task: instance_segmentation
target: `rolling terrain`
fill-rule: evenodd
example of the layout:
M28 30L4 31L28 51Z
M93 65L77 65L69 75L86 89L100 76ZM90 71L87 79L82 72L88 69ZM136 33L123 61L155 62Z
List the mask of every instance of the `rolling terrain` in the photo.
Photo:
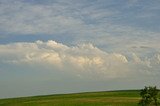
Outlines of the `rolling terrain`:
M114 91L96 92L76 93L72 94L66 94L50 95L42 96L24 97L18 98L4 99L0 99L0 106L137 106L138 103L140 99L139 92L138 90L128 90L124 91Z

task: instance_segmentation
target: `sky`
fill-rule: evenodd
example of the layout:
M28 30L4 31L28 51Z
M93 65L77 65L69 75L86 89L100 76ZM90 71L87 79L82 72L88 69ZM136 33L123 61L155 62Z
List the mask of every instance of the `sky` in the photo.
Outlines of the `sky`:
M127 89L141 89L145 86L149 86L150 85L160 87L160 31L160 0L0 0L0 98L5 98L38 95L57 94L79 92L116 90Z

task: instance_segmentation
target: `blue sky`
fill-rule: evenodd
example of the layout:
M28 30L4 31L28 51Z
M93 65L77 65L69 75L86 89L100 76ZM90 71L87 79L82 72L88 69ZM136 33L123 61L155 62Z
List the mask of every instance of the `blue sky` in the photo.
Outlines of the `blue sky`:
M146 85L156 85L160 87L159 79L160 71L160 42L159 44L160 36L160 1L158 0L111 0L34 0L0 0L0 87L1 85L0 94L0 98L23 96L59 93L106 90L121 89L134 89L141 88Z

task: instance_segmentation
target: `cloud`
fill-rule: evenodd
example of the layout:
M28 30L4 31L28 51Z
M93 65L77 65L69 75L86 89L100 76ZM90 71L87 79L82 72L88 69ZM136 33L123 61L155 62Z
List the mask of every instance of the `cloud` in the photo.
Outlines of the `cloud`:
M67 6L56 3L50 6L51 5L32 4L18 1L14 1L16 2L10 1L13 3L1 3L1 9L0 13L2 14L0 18L1 23L1 27L0 29L6 32L20 34L38 34L36 33L46 34L65 33L71 30L71 29L75 29L74 26L83 26L83 22L81 20L74 18L71 16L67 16L67 14L65 14Z
M11 64L16 67L23 66L27 67L31 67L34 69L43 69L43 67L46 67L54 72L66 72L70 75L84 78L88 78L93 80L95 76L102 76L98 78L100 79L121 78L126 77L131 74L136 74L140 73L134 70L134 69L138 67L139 68L135 70L141 70L141 71L144 75L148 74L144 72L148 71L146 72L156 71L153 73L158 73L157 68L160 62L159 53L154 56L149 58L148 57L142 58L138 57L134 52L130 59L126 56L122 54L118 53L108 53L99 49L91 44L83 44L75 46L68 46L51 40L47 42L39 41L37 41L32 43L24 42L20 42L3 45L0 45L0 62L7 65Z
M126 7L130 9L128 11L122 2L117 2L97 1L89 2L85 1L81 2L77 1L63 1L65 0L59 1L56 0L52 1L48 0L44 2L42 1L38 2L34 0L33 1L7 0L2 0L0 8L0 25L1 23L0 29L1 33L0 36L2 39L0 42L3 42L3 39L9 42L15 39L24 39L19 41L25 41L24 37L25 38L32 39L30 36L36 35L34 39L38 40L39 38L46 39L53 39L57 38L61 42L62 38L70 42L64 42L70 45L74 45L80 43L90 42L95 45L103 49L107 49L107 52L123 52L129 49L134 46L148 46L152 48L160 48L156 45L159 44L159 30L152 30L151 28L145 29L145 23L137 17L140 17L141 13L142 12L147 15L149 14L156 13L148 10L147 12L145 11L137 12L137 5L139 6L143 5L137 0L125 2L126 6L133 4L131 7ZM159 3L153 2L153 4L148 4L143 6L145 9L155 7L153 6ZM157 23L158 21L150 19L144 22L150 22ZM132 14L128 14L132 8L134 8ZM130 22L137 23L141 26L134 25ZM126 11L124 11L120 6L124 6ZM147 26L152 26L156 28L160 28L155 26L156 24ZM10 38L14 38L9 41L7 40ZM113 7L109 5L114 5Z
M109 54L95 47L91 44L86 44L80 45L73 47L69 47L65 45L58 43L54 41L51 40L47 42L37 41L33 43L25 43L27 42L9 44L7 45L2 45L0 46L1 52L0 51L1 58L1 62L20 65L23 64L45 64L50 67L53 67L53 71L58 70L66 71L64 70L71 71L70 73L75 72L75 75L87 74L91 74L92 78L92 75L101 74L105 73L107 75L102 77L117 77L116 74L120 72L117 71L115 74L116 69L112 70L115 66L120 67L128 62L125 56L122 55L117 53ZM11 56L9 58L8 54L9 55Z
M9 2L3 2L1 3L0 12L1 13L0 18L1 25L0 30L11 34L13 33L18 34L62 34L67 33L80 36L85 35L85 36L90 35L92 36L93 34L98 36L99 35L104 34L106 35L111 34L115 32L119 33L120 32L125 32L130 31L131 26L118 24L114 22L113 17L119 17L122 11L118 10L112 10L112 8L100 8L100 5L104 4L106 5L106 6L110 4L107 2L99 2L99 1L91 3L89 2L83 2L78 4L78 3L62 1L61 2L57 1L54 2L49 4L27 2L23 2L18 0L14 1L11 0L10 2L7 0ZM132 33L136 33L133 30ZM95 5L98 3L99 5Z

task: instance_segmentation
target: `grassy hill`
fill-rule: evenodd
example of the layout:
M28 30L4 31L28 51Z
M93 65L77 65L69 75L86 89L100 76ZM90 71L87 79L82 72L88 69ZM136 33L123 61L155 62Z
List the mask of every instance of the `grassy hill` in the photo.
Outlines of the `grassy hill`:
M126 91L115 91L97 92L88 92L84 93L66 94L53 95L43 96L25 97L21 98L5 99L0 99L0 106L137 106L138 101L140 100L139 91L133 90L130 90Z

